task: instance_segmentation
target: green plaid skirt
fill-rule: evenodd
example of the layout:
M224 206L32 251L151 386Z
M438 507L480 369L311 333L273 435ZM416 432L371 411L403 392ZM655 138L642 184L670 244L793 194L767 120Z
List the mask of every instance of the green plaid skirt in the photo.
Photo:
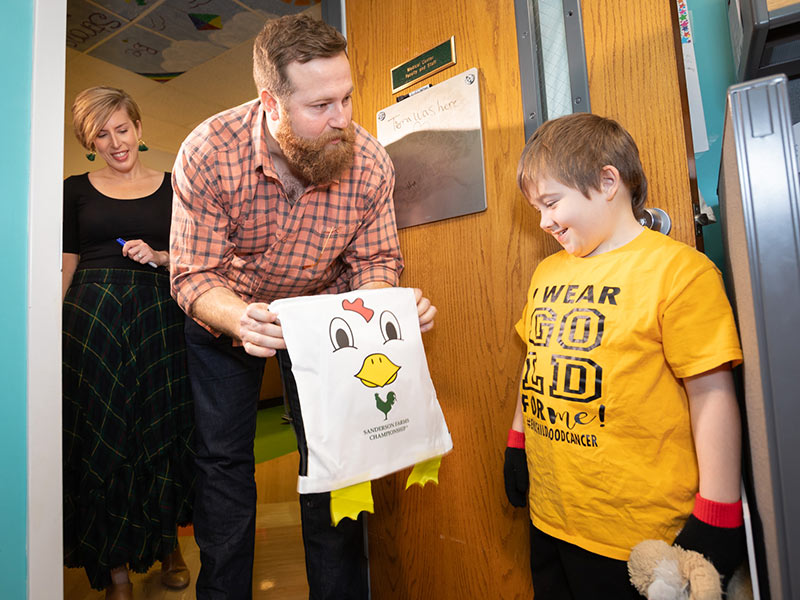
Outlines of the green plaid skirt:
M191 522L194 475L193 450L194 420L183 333L184 315L170 295L167 273L114 269L89 269L77 271L63 303L63 383L64 553L67 567L84 567L93 588L102 589L110 584L110 569L124 565L137 572L144 572L177 546L176 526Z

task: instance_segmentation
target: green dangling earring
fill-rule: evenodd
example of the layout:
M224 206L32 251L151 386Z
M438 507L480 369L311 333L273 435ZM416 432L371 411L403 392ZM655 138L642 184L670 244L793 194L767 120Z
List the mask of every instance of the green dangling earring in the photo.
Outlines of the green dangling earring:
M146 144L143 139L140 139L138 143L138 150L141 152L145 152L149 150L149 148Z
M92 162L95 160L96 156L95 150L94 152L93 150L91 151L85 155L88 160Z

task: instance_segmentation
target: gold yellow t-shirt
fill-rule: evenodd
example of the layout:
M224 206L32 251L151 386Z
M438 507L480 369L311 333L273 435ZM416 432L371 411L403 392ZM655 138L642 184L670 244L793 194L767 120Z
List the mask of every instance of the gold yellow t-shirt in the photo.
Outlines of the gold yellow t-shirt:
M698 487L698 473L687 398L681 379L703 373L728 362L739 364L742 356L733 316L718 270L708 258L691 247L647 229L623 247L593 257L577 258L562 251L542 261L532 277L525 308L516 329L528 346L521 387L530 483L529 511L533 524L542 531L601 555L627 561L631 547L645 539L662 539L670 544L691 512Z

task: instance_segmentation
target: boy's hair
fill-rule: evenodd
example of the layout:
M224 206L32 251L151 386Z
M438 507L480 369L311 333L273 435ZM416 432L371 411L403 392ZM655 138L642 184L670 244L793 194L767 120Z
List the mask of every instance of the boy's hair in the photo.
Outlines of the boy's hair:
M329 58L346 51L347 41L335 28L321 21L304 14L285 16L267 21L255 40L253 52L253 77L258 90L266 89L279 98L287 98L292 92L292 86L286 73L286 66L293 61L304 63L317 58Z
M541 178L549 177L578 190L588 197L590 189L600 190L602 167L609 165L614 166L619 172L622 180L631 194L633 213L638 216L647 198L647 180L640 160L637 146L630 134L614 120L587 113L575 113L548 121L541 125L529 139L522 153L517 170L517 182L523 194Z
M90 151L94 151L94 140L111 115L121 108L124 108L134 125L141 121L141 114L138 106L131 96L121 89L105 86L98 86L84 90L77 95L72 106L73 127L76 137L83 147Z

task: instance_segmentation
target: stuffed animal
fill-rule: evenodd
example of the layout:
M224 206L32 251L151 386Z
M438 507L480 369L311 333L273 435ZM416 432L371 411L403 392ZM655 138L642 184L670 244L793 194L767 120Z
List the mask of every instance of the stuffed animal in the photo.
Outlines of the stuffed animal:
M714 566L699 553L676 546L671 546L660 540L645 540L633 548L628 563L628 569L631 581L636 589L649 600L722 600L721 579ZM725 596L727 600L745 600L753 598L752 589L746 564L736 571L728 584Z

